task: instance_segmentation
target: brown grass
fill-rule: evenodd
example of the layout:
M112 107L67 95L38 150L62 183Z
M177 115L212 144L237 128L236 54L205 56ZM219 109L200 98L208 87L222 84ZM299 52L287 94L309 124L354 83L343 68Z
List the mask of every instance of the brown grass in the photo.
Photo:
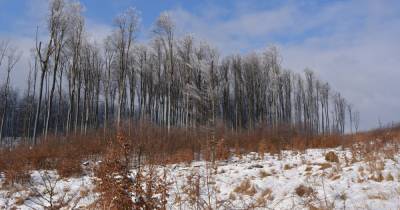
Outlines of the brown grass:
M325 160L331 162L339 162L339 159L335 152L331 151L329 151L329 152L325 154Z
M384 200L387 200L388 197L389 196L383 193L379 192L375 194L372 194L368 195L368 199Z
M105 144L94 135L89 135L84 137L80 136L60 138L52 137L48 137L47 141L43 141L39 145L31 146L22 144L11 150L4 149L0 151L0 168L5 172L7 180L12 183L17 182L23 182L28 178L29 178L27 174L29 170L38 169L56 169L62 177L67 177L82 174L81 164L83 160L91 158L94 156L102 154L106 147Z
M252 196L256 194L256 190L249 179L246 179L242 181L239 186L235 187L234 192L236 193L245 195Z
M285 164L283 169L285 170L289 170L295 167L288 164Z
M174 154L172 154L168 157L167 158L166 163L177 163L182 162L189 163L193 161L194 159L194 154L192 150L190 149L180 149Z
M305 172L308 172L312 170L312 166L310 166L308 165L305 170Z
M263 159L264 159L264 157L266 150L266 144L265 140L261 140L259 143L258 147L258 151L257 151L259 155L260 158Z
M15 205L20 206L24 204L25 202L25 198L21 197L23 196L19 196L15 198Z
M384 178L381 172L379 172L375 174L370 177L371 180L378 182L382 182L384 179Z
M259 171L259 174L262 179L263 178L267 177L273 175L271 174L266 171L262 169Z
M104 134L103 130L90 132L86 135L50 136L35 146L22 144L12 149L0 149L0 168L5 175L7 184L22 183L30 182L29 170L46 169L57 170L62 177L78 176L86 172L88 167L81 167L84 161L94 162L101 160L99 167L95 169L95 174L101 181L96 190L100 194L102 199L93 208L125 209L133 206L154 209L161 209L165 207L169 183L163 177L156 173L155 165L159 166L175 163L189 163L194 160L225 160L234 154L239 156L251 152L257 152L259 157L263 158L264 153L281 154L281 150L293 150L298 153L310 147L317 148L327 148L341 145L350 149L352 155L349 159L345 158L346 162L366 161L368 167L358 169L360 176L357 181L362 182L368 179L380 182L384 180L394 181L393 175L389 174L383 177L382 172L385 167L383 159L393 159L399 151L399 146L400 129L381 130L342 136L334 134L330 135L305 136L298 132L282 128L272 131L266 128L256 128L250 131L246 130L236 132L229 129L218 128L212 136L209 129L193 129L171 128L170 133L164 128L145 123L140 123L127 127L122 127L123 133L117 135L113 129ZM255 198L254 207L267 205L268 201L273 199L272 191L268 189L257 194L257 190L250 179L244 179L230 194L230 200L242 199L243 194L250 197L261 194ZM201 207L201 180L199 175L193 174L187 177L186 185L181 190L180 197L175 198L176 203L187 203ZM318 164L308 163L305 172L311 176L314 165L318 165L321 170L331 168L340 158L333 152L328 152L324 158L329 162ZM295 194L305 199L312 199L315 193L311 187L300 185L294 189ZM129 180L127 174L130 169L139 167L139 172L135 174L135 181ZM274 170L269 171L259 170L259 176L263 178L276 174ZM133 203L127 192L132 192L142 198ZM342 178L337 172L332 172L327 178L334 180ZM287 170L298 166L285 164L282 169ZM214 185L212 180L207 182L210 187ZM383 199L377 197L373 194L372 199ZM109 174L122 175L117 178ZM394 145L387 148L388 143ZM336 171L334 166L331 171Z
M299 185L299 186L295 188L295 193L300 197L306 197L311 195L314 191L311 187L307 187L303 185Z
M133 153L140 153L141 161L145 163L154 163L161 164L187 162L203 159L210 160L213 153L215 160L223 160L232 156L231 151L238 156L251 152L258 152L260 157L265 153L278 154L284 149L301 151L308 148L327 148L342 145L351 149L352 157L349 161L354 162L367 159L370 171L382 171L379 160L383 157L376 155L378 151L383 152L386 158L391 158L399 152L400 131L400 126L343 136L334 134L326 135L306 136L287 125L271 129L261 126L250 131L246 130L236 132L219 125L212 137L216 141L212 145L210 129L194 128L185 129L181 128L171 128L169 132L164 128L144 122L134 124L126 125L120 129L125 131L124 135L129 143L135 146ZM40 143L36 146L21 144L11 149L4 148L0 150L0 168L5 174L8 183L25 182L29 179L29 170L42 169L54 169L63 177L77 176L83 173L82 162L89 160L100 160L106 155L108 142L116 141L116 130L110 129L106 133L101 129L96 131L91 131L87 135L73 134L66 136L50 136L45 140L40 138ZM339 160L336 154L327 153L327 159L335 162ZM388 144L393 144L393 147L384 147Z
M317 165L321 166L320 167L319 170L324 170L333 166L329 163L321 163Z

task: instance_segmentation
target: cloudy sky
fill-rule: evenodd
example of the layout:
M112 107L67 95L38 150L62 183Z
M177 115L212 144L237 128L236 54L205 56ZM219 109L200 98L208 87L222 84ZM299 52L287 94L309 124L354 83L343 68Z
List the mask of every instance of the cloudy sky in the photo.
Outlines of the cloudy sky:
M377 126L379 120L384 124L400 120L400 0L378 0L294 0L290 1L266 0L227 1L217 0L213 1L183 0L80 0L84 6L88 33L100 42L113 29L112 21L115 16L130 6L136 7L141 13L141 31L138 39L145 40L149 38L152 25L159 14L164 11L168 11L176 22L178 34L192 33L201 40L205 40L218 47L222 54L243 53L262 50L271 45L277 45L283 58L283 66L294 71L302 71L307 67L313 69L321 79L329 82L334 88L342 93L361 113L361 127L365 129ZM43 24L46 14L47 0L0 0L0 39L9 39L24 53L13 75L14 86L22 89L25 83L30 54L29 49L33 47L35 32L38 25L44 30ZM4 74L0 73L0 81L4 80Z

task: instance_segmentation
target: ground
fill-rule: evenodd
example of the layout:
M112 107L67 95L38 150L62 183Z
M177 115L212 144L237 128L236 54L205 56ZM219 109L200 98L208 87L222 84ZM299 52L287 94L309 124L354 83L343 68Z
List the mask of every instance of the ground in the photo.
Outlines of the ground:
M400 209L400 154L374 153L367 155L358 154L357 150L345 149L340 148L310 149L302 152L294 151L284 151L273 155L266 153L262 157L257 153L252 153L239 157L235 156L225 161L219 161L214 164L203 161L197 161L191 163L173 164L158 168L159 173L166 171L168 179L169 187L168 209L210 208L215 209L356 209ZM10 209L14 207L21 209L40 209L50 204L49 200L56 201L63 200L67 209L74 207L88 208L96 199L98 194L95 190L94 183L95 179L90 171L81 177L62 179L53 171L32 171L29 183L24 185L16 184L12 187L5 184L5 179L1 178L2 186L0 193L0 209ZM326 154L331 151L338 157L338 161L326 158Z

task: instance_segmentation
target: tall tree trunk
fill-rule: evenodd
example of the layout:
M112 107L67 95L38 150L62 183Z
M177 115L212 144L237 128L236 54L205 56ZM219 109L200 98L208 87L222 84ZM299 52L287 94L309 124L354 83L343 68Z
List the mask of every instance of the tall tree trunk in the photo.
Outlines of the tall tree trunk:
M34 125L33 138L33 142L35 146L37 143L36 139L37 135L38 124L41 108L42 100L43 86L45 74L45 71L43 71L41 72L40 83L39 96L38 100L38 104L36 110Z

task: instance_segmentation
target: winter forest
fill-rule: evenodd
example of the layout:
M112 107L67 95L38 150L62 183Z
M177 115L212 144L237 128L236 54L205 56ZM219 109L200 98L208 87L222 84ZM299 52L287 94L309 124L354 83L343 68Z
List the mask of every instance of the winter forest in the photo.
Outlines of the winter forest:
M357 130L360 114L337 92L331 89L328 83L319 79L312 70L306 69L302 75L281 67L282 58L276 47L269 47L261 52L255 52L244 55L221 55L217 49L189 34L181 37L177 37L174 23L168 13L161 14L154 24L152 35L146 43L140 43L136 39L140 22L139 12L133 8L129 8L114 19L114 31L102 42L91 41L85 32L85 21L80 4L58 0L51 3L46 26L38 26L36 30L47 31L47 38L36 37L36 45L32 46L29 73L26 77L26 89L18 92L10 83L10 75L19 59L20 51L14 47L12 42L3 39L0 46L1 71L5 71L6 78L2 78L0 112L1 116L0 139L8 137L21 137L34 144L39 136L47 136L49 132L58 135L66 135L70 133L84 134L89 130L114 128L122 123L138 121L147 121L166 128L176 127L185 128L214 127L218 122L233 130L253 129L262 126L274 129L282 125L306 134L320 134L343 133L347 130Z
M389 94L395 89L390 79L396 74L397 53L391 53L398 43L390 41L390 47L384 44L392 35L400 33L400 24L396 24L397 33L387 27L397 18L400 23L400 3L391 2L394 6L389 9L386 1L276 1L226 1L221 5L216 1L209 1L211 11L196 13L195 1L159 1L159 8L147 1L98 1L72 0L0 1L0 209L57 209L208 210L269 210L400 209L400 124L387 124L400 101ZM14 30L24 25L25 13L31 10L43 16L42 21L32 20L26 21L34 31ZM277 42L262 42L264 33L274 38ZM211 30L200 34L192 24ZM379 127L373 128L371 122L378 115ZM230 34L215 39L211 37L230 30ZM251 43L247 45L232 43L237 40ZM351 36L341 34L350 28ZM22 11L8 9L20 6ZM390 15L390 21L379 19ZM292 65L284 59L295 59ZM302 64L312 62L310 69ZM226 40L221 46L217 40ZM388 30L371 30L382 27Z

